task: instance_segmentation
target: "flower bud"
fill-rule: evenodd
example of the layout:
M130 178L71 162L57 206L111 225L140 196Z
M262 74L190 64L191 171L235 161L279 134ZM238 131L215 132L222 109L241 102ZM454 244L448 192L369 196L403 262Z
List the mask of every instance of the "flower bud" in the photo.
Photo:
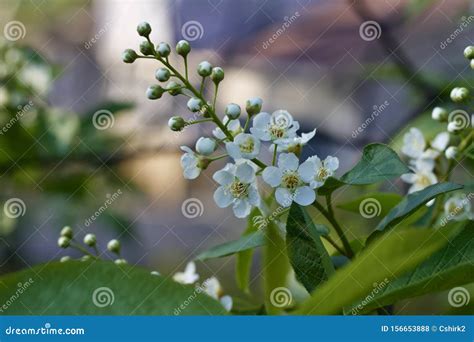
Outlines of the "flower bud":
M467 46L464 51L464 54L465 58L469 59L470 60L474 59L474 46Z
M71 227L70 226L66 226L63 228L62 229L59 235L67 238L72 239L73 235L73 231Z
M225 109L225 113L229 118L230 119L236 119L240 116L241 112L241 110L240 106L234 103L231 103L227 105Z
M165 88L168 93L173 96L179 95L181 92L181 85L174 81L169 81L171 82L168 82Z
M118 240L114 239L112 240L110 240L107 245L107 249L112 252L118 254L120 253L120 242Z
M125 49L122 54L122 58L123 62L128 63L133 63L136 59L138 56L136 52L132 49Z
M470 64L471 69L473 69L474 71L474 59L471 59Z
M70 246L70 239L68 237L62 236L58 238L58 246L62 248L66 248Z
M116 259L114 262L115 264L120 266L121 265L126 265L127 263L127 261L125 259L121 258L120 259Z
M432 119L433 119L437 121L446 121L448 117L448 113L445 108L439 107L435 107L432 112Z
M462 130L463 129L457 122L453 121L451 122L449 122L447 126L447 131L450 133L456 134Z
M156 49L156 51L159 55L161 57L168 57L171 51L170 45L164 42L160 42L162 43L159 43Z
M450 94L452 101L457 102L461 102L467 99L469 95L469 91L467 88L463 87L456 87L454 88L453 88Z
M168 69L164 68L158 68L155 73L155 77L158 81L163 82L164 82L168 81L171 75L170 71Z
M148 99L153 100L161 98L162 94L166 91L159 85L152 85L147 88L146 95Z
M66 262L72 259L71 258L70 256L64 256L60 258L60 262Z
M187 105L188 109L192 112L197 112L201 110L203 103L203 102L201 99L197 98L190 98L187 103Z
M84 262L86 262L92 260L92 257L89 255L86 255L82 256L80 260Z
M96 236L93 234L86 234L83 239L84 243L85 244L91 247L95 246L97 241Z
M453 146L450 146L446 149L445 154L446 158L449 159L456 159L458 156L459 152L457 147Z
M143 41L142 43L141 41L139 48L141 53L145 55L153 55L154 53L154 49L153 44L147 41Z
M197 71L199 75L203 77L207 77L211 75L212 71L212 66L209 62L205 61L202 61L198 66Z
M173 131L180 131L185 127L186 123L184 119L182 117L178 116L174 116L169 119L168 124L169 128Z
M137 27L137 31L139 35L144 37L148 37L152 30L150 24L146 22L141 22Z
M211 155L216 149L217 145L214 139L203 137L202 137L197 140L196 145L196 151L200 154L206 156Z
M224 70L220 67L215 67L213 68L210 76L213 82L216 84L220 83L224 78Z
M181 40L177 43L176 48L176 52L183 57L186 57L189 53L191 51L191 47L188 41L184 40Z
M254 115L260 113L262 106L262 104L263 102L261 98L255 97L257 98L253 98L246 101L246 110L249 115Z

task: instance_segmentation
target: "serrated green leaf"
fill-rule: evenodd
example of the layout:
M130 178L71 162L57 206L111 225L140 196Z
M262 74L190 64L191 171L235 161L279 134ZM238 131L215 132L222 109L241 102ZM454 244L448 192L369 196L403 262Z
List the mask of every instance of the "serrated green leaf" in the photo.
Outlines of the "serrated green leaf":
M456 236L442 249L437 252L416 268L391 282L377 292L371 301L364 305L363 310L366 312L374 308L394 303L399 300L415 297L429 293L441 291L472 282L474 282L474 222L470 221L460 233ZM441 233L444 228L441 228Z
M293 203L290 209L286 229L286 241L288 254L290 262L295 272L296 277L310 293L319 285L328 279L331 274L334 273L334 267L330 258L321 240L321 234L306 212L304 208L295 203Z
M460 231L454 228L450 228L442 231L426 229L406 229L388 233L381 238L375 241L357 256L350 264L335 272L333 276L313 292L311 297L303 303L300 309L294 313L299 314L336 314L342 312L343 308L352 304L361 299L372 291L374 284L387 280L391 281L416 267L434 253L442 248L455 233Z
M378 216L384 216L394 207L401 201L402 197L401 195L394 193L370 193L350 201L337 204L337 207L344 210L360 214L362 209L363 203L371 203L375 204L374 210L375 208L376 210L373 217Z
M6 308L2 307L1 314L14 315L178 315L195 315L226 314L220 303L189 285L182 285L161 276L151 275L149 271L135 267L127 266L118 266L111 262L99 261L88 262L74 261L69 261L62 263L53 263L42 265L26 270L5 275L0 278L0 303L10 303Z
M236 240L232 241L210 248L210 249L199 254L195 259L203 261L208 259L217 258L228 256L233 254L251 249L265 245L265 240L264 233L258 231L244 236Z

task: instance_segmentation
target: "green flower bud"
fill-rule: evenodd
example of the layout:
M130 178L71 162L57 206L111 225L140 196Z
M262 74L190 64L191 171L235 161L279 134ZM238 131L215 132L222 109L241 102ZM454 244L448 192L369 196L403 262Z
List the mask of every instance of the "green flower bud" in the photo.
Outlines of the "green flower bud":
M469 95L469 91L467 88L463 87L456 87L454 88L453 88L450 94L452 101L457 102L461 102L467 99Z
M146 22L141 22L137 27L137 31L139 35L144 37L148 37L152 30L150 24Z
M70 246L70 238L64 236L60 236L58 240L58 246L62 248L66 248Z
M119 259L116 259L114 262L115 264L120 266L121 265L126 265L127 263L128 262L124 259L123 258Z
M169 119L168 124L169 128L173 131L180 131L185 127L186 123L184 119L182 117L178 116L174 116Z
M62 229L59 235L67 238L72 239L73 235L73 231L71 227L70 226L66 226L63 228Z
M437 121L446 121L448 117L448 113L447 110L441 107L435 107L432 112L432 119L436 120Z
M64 256L60 258L60 262L66 262L72 259L71 258L70 256Z
M162 43L159 43L156 49L156 50L160 57L168 57L171 51L170 45L164 42L160 42Z
M146 95L148 99L153 100L161 98L162 94L166 91L159 85L152 85L147 88Z
M86 234L83 240L85 244L91 247L95 246L97 241L96 236L93 234Z
M153 44L147 41L144 41L140 43L140 52L144 54L145 55L153 55L154 53L154 49Z
M241 110L240 106L234 103L231 103L227 105L225 109L225 113L229 118L230 119L236 119L240 116L241 112Z
M213 69L212 67L212 72L210 78L211 76L212 81L216 84L220 83L224 78L224 70L220 67L214 67Z
M445 155L447 159L455 159L459 156L459 152L458 148L454 146L451 146L447 148L445 152Z
M206 156L210 155L216 150L217 146L217 145L214 139L202 137L197 140L196 145L196 151L200 154Z
M253 98L246 101L246 110L249 115L254 115L260 113L262 106L262 104L263 102L261 98L255 97L257 98Z
M177 43L176 48L176 52L183 57L186 57L189 53L191 51L191 47L188 41L184 40L181 40Z
M110 240L107 245L107 249L112 252L118 254L120 253L120 242L118 240L114 239L112 240Z
M471 69L473 69L474 71L474 59L471 59L470 64Z
M465 58L469 59L470 60L474 59L474 46L469 46L465 48L464 53Z
M205 61L202 61L198 66L197 71L199 75L203 77L207 77L211 75L212 71L212 66L209 62Z
M197 98L190 98L187 103L187 105L188 109L192 112L198 112L201 110L203 103L203 102L201 99Z
M163 82L164 82L168 81L171 76L171 74L169 70L165 68L158 68L155 73L155 77L158 81Z
M84 262L86 262L92 260L92 257L89 255L86 255L82 256L80 260Z
M133 63L136 59L138 56L136 52L132 49L126 49L122 54L122 58L123 62L128 63Z
M168 93L173 96L179 95L181 92L181 85L174 81L169 81L165 88Z

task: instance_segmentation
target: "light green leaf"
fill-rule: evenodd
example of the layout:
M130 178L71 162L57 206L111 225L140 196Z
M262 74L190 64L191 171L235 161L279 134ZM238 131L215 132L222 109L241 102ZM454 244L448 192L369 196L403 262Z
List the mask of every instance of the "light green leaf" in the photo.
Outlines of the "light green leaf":
M455 237L442 249L437 252L416 268L391 282L377 293L369 303L364 306L363 310L366 312L371 309L394 303L399 300L420 296L428 293L441 291L472 282L474 282L474 222L470 221L467 225L461 223L453 224L456 226L465 226L463 230ZM442 233L444 228L439 231Z
M2 307L2 314L15 315L194 315L226 314L220 303L189 285L182 285L161 276L151 275L149 271L135 267L127 266L118 266L111 262L99 261L88 262L74 261L70 261L62 263L53 263L42 265L26 270L5 275L0 278L0 303L9 303L6 309Z
M459 231L451 228L442 231L426 229L407 229L390 232L376 240L363 251L347 266L339 270L326 282L316 289L310 298L304 302L296 314L336 314L342 312L343 308L354 303L370 293L374 285L386 280L391 281L414 268L445 245L452 236Z
M346 210L352 212L360 214L364 207L364 203L366 205L372 204L374 205L373 209L375 209L373 217L379 216L383 217L395 206L400 202L402 198L399 194L393 193L369 193L353 200L346 202L341 203L337 205L338 208Z
M265 245L265 239L263 233L259 231L246 235L244 235L239 239L215 246L210 249L199 254L196 259L201 261L214 258L218 258L228 256L240 252L255 248L261 246Z
M296 277L304 286L311 293L318 285L327 280L334 271L334 267L330 258L321 240L321 234L304 209L294 202L290 209L287 224L287 229L286 240L288 255L292 266L295 272Z

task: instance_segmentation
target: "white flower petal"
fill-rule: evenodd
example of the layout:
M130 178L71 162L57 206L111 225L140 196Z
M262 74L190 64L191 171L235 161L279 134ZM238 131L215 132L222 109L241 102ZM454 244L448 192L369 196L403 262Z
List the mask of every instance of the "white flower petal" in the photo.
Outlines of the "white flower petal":
M229 312L232 309L233 303L232 297L231 297L227 295L220 298L220 301L225 310Z
M279 155L278 163L278 167L284 171L288 170L295 171L297 170L299 165L299 161L295 154L291 153L283 153Z
M269 125L271 120L271 116L270 114L265 112L261 112L254 117L253 122L253 127L264 130Z
M404 154L412 158L417 158L421 156L426 147L426 143L423 134L419 129L412 127L404 136L404 144L401 150Z
M441 152L445 150L449 143L450 137L448 132L442 132L438 134L437 134L435 138L431 141L431 147Z
M416 174L412 173L409 173L401 175L401 178L404 182L412 184L415 183L415 182L417 178Z
M239 159L242 157L241 155L239 146L234 142L227 142L225 146L226 146L226 150L229 155L230 156L235 160Z
M300 143L303 145L307 144L315 135L316 133L316 129L313 130L313 131L306 133L302 133L301 138L301 139Z
M190 180L195 179L200 175L201 171L201 169L196 167L188 167L190 168L185 168L183 171L184 178Z
M214 196L214 200L218 207L223 208L227 207L232 203L234 199L230 192L225 188L225 187L222 186L218 187L214 193L213 198Z
M289 207L293 201L293 197L289 190L285 188L277 188L275 192L275 196L276 200L281 206L285 207Z
M233 174L228 171L224 169L223 169L214 173L213 178L218 184L223 185L229 185L234 179L234 178Z
M303 206L307 206L311 204L315 201L316 197L315 191L308 186L304 186L296 189L294 196L294 201L299 204Z
M238 179L244 183L250 183L254 181L255 177L255 172L254 168L247 163L241 163L241 164L237 166L235 175Z
M326 168L333 172L337 170L339 166L339 161L337 157L329 156L328 155L324 161L324 164Z
M298 173L301 178L304 182L309 183L314 179L316 172L316 170L314 162L310 160L307 160L301 164L298 169Z
M263 180L271 186L276 187L281 184L282 173L280 169L276 167L272 166L270 166L265 168L262 174L262 176Z
M250 214L252 206L251 208L251 206L247 200L239 200L235 202L233 208L234 213L237 218L244 218L248 216Z
M261 198L260 200L260 195L257 188L253 186L250 186L248 190L248 199L250 204L254 206L260 206Z

